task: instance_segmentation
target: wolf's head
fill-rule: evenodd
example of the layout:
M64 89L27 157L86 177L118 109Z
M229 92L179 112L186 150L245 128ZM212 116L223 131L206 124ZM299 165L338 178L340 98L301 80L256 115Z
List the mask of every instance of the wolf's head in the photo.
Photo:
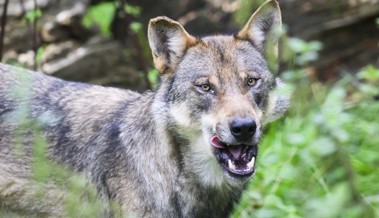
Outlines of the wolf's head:
M273 29L281 25L281 15L278 3L274 0L269 0L260 7L251 17L243 28L236 34L232 36L213 36L201 38L196 38L187 33L179 23L166 17L158 17L150 21L148 32L149 42L152 52L156 68L160 71L162 79L160 90L164 90L164 100L167 105L167 119L173 131L188 142L189 146L181 149L186 150L184 159L186 167L191 167L193 172L199 174L204 183L212 185L221 184L223 180L234 181L246 181L255 171L255 162L262 131L262 125L282 115L288 107L288 96L278 96L275 89L283 84L269 71L273 69L271 62L277 55L277 40L273 35Z

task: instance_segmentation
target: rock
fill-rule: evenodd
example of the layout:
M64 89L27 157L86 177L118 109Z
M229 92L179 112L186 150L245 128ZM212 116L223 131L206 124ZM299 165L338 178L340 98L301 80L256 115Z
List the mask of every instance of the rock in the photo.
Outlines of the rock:
M19 54L17 60L18 62L24 66L29 68L33 68L34 65L35 67L34 51L30 50L25 53Z
M81 22L81 19L85 13L87 6L86 8L86 4L83 3L85 2L75 2L72 8L62 11L57 15L55 20L58 24L66 26L74 26Z
M50 4L53 1L49 0L23 0L23 9L20 3L20 1L14 1L10 0L8 4L7 15L7 16L12 17L19 17L23 15L23 12L25 12L33 10L35 8L34 1L37 3L37 8L42 9L47 8ZM4 5L5 0L0 0L0 5ZM3 7L1 7L0 10L0 14L4 13L3 12Z
M105 74L107 68L115 64L118 60L122 51L122 47L119 43L112 41L102 41L98 43L88 43L75 49L64 57L63 58L55 59L42 65L42 71L48 74L51 74L58 77L70 80L79 81L84 81L89 78L95 78L101 76Z
M51 43L54 42L62 41L68 39L69 39L70 36L68 31L63 28L61 28L63 27L56 24L58 23L52 22L48 22L44 24L43 25L40 32L41 36L41 39L45 42Z
M76 48L80 46L81 45L77 42L73 40L68 40L70 41L65 41L60 43L56 43L50 44L47 46L46 46L44 50L41 58L42 64L57 60L65 57L71 52L75 50Z

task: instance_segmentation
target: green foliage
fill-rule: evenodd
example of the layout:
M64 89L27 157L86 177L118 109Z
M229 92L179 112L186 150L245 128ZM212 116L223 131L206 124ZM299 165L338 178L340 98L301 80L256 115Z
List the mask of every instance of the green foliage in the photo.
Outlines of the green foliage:
M234 15L234 20L237 21L235 22L241 26L245 24L246 22L250 17L251 16L251 12L256 10L261 4L265 2L265 0L258 0L254 1L248 0L241 0L240 5L240 10L237 11Z
M154 69L156 68L151 68L148 72L148 78L151 85L154 90L158 85L159 74L158 70Z
M113 1L109 2L103 2L90 7L83 18L82 22L84 26L88 28L94 26L99 26L101 33L108 38L111 34L111 29L110 31L111 24L116 14L116 9L119 5L121 1ZM129 14L135 17L139 16L141 12L141 8L137 6L134 6L127 4L124 5L124 10L126 14ZM133 23L131 27L133 31L138 32L141 27L141 23ZM122 15L117 15L120 16Z
M125 4L124 9L126 13L134 16L135 17L139 16L141 13L141 8L137 6L133 6L128 4Z
M379 82L379 69L375 68L375 67L371 65L369 66L368 66L359 72L358 73L358 78L366 80L370 83L374 84L378 84Z
M37 66L41 66L43 61L43 55L45 51L46 47L47 46L40 46L37 50L36 58L37 64Z
M27 11L27 12L24 17L26 20L32 23L33 22L37 19L41 17L42 15L42 11L39 9L35 9L37 10L33 10Z
M322 49L322 45L321 43L316 41L306 42L298 38L284 38L283 43L289 47L286 47L288 48L283 50L283 61L288 61L294 57L295 55L295 64L300 65L304 65L310 62L311 61L317 60L318 56L318 51Z
M102 2L102 3L92 6L86 13L82 21L84 26L88 28L94 25L98 25L100 27L101 33L105 36L109 37L111 33L110 30L110 26L114 16L116 10L115 5L113 2Z

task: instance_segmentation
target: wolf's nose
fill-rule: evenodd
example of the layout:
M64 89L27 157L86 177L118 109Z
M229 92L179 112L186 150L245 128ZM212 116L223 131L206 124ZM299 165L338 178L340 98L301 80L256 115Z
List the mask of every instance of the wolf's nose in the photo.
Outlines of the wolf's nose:
M237 140L242 141L246 141L250 139L255 134L256 128L257 127L255 122L254 119L250 118L236 118L238 119L234 119L230 124L230 130L232 134Z

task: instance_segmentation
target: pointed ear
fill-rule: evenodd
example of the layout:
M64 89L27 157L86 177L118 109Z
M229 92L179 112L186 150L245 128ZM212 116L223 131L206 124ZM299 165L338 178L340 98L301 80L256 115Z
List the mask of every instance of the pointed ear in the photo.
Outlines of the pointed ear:
M271 55L272 54L277 58L278 50L278 39L272 34L275 27L276 28L281 27L282 23L281 18L281 13L279 5L276 0L268 0L259 7L256 11L250 18L243 28L237 35L237 37L243 39L252 41L262 53Z
M192 45L196 44L196 38L192 36L186 32L182 25L175 21L169 18L161 16L150 20L148 30L148 39L150 47L151 48L155 66L161 74L168 72L173 72L180 60L183 56L185 51Z

